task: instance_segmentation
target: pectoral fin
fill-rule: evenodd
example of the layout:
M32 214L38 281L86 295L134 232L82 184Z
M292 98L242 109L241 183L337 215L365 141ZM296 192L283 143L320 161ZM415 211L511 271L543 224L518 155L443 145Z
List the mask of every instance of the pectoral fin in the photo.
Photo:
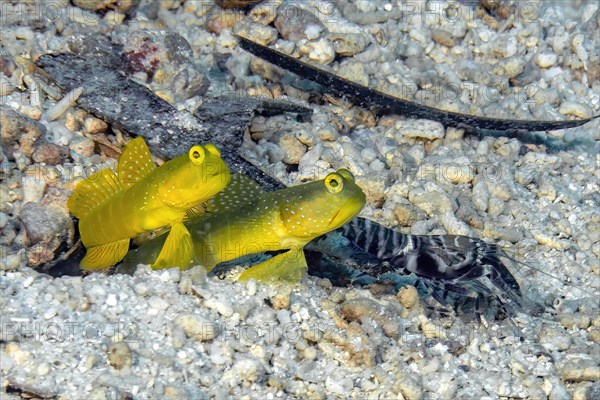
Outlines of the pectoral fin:
M207 207L206 203L202 203L186 211L186 215L184 221L185 222L193 220L196 220L203 217L206 213L207 209Z
M114 265L118 262L123 259L127 252L129 247L129 239L118 240L104 245L88 248L85 256L81 262L81 268L85 270L101 270L106 269Z
M275 281L283 281L297 283L304 277L307 267L305 256L302 248L297 249L293 249L281 254L279 254L262 263L245 270L237 280L244 281L253 278L258 281L264 282Z
M162 249L154 264L152 264L152 269L159 269L173 267L177 266L181 269L187 269L194 256L193 250L193 246L190 233L182 223L175 223L172 227L166 239Z

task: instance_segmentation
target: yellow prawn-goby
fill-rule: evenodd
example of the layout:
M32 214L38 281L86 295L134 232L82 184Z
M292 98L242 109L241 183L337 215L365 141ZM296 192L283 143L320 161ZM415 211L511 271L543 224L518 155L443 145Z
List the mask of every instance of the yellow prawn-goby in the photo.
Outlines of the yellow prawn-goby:
M365 204L365 194L355 182L353 175L345 169L341 169L320 180L266 193L257 183L242 175L233 175L232 183L216 196L207 202L207 213L185 223L191 234L194 251L192 257L173 258L164 266L186 268L196 264L202 265L210 271L219 263L235 259L250 254L272 251L288 250L243 272L238 279L245 280L252 278L262 281L276 280L297 281L303 277L307 267L303 247L311 240L343 225L360 212ZM124 262L131 266L141 263L152 264L165 238L160 236L126 255Z
M171 228L155 264L160 265L165 260L190 256L193 252L190 234L182 223L189 209L195 207L221 191L231 181L231 175L217 148L211 144L192 146L188 153L172 159L157 167L152 160L148 147L140 136L128 143L118 161L116 172L111 169L104 169L90 176L78 184L68 201L68 208L79 220L80 239L88 251L80 264L84 270L100 270L113 266L125 256L128 250L130 239L144 233L166 226Z

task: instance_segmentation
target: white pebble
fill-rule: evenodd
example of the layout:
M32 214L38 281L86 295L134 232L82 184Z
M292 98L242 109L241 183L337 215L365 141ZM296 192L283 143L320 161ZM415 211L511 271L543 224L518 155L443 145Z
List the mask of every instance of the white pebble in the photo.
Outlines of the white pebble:
M38 365L37 370L37 374L41 376L45 376L46 375L50 372L50 365L46 362L42 362Z
M559 111L561 114L568 115L572 115L583 119L592 117L592 112L591 108L586 105L572 101L565 101L561 103Z
M548 68L547 70L543 70L541 75L544 80L549 81L550 81L564 74L565 74L565 70L562 68L558 66L553 66L555 67Z
M310 346L305 349L304 350L302 353L303 358L307 359L308 360L312 360L316 359L317 355L317 351L315 347L311 346Z
M15 360L11 357L3 357L2 359L2 363L0 363L0 370L4 373L5 373L11 370L15 364Z
M167 283L171 281L171 276L169 272L169 270L164 270L160 275L160 279L165 283Z
M50 134L52 134L51 139L52 142L60 146L67 146L73 137L73 132L68 129L60 122L53 122L48 125Z
M79 136L75 136L71 142L69 146L72 151L84 157L90 157L94 155L95 143L94 141L86 137Z
M443 125L441 123L428 120L408 120L402 121L397 133L405 137L418 138L423 138L431 140L443 138L445 133Z
M22 178L23 196L23 202L25 203L30 202L39 203L42 198L46 188L46 181L38 176L25 176Z
M26 288L30 287L31 285L34 281L34 277L30 276L28 277L27 277L23 283L23 287Z
M375 160L377 156L377 153L372 148L366 147L368 148L364 148L361 152L361 156L364 162L368 164Z
M320 64L328 64L332 62L335 58L335 50L333 44L329 41L325 39L319 39L319 40L306 45L308 52L308 56L309 60L316 62Z
M198 341L208 341L212 340L216 337L217 333L216 327L210 322L205 319L201 316L196 314L179 315L175 320L176 324L182 327L186 335Z
M5 212L0 212L0 229L3 229L6 225L8 222L8 218L9 220L8 214L4 213Z
M225 352L222 346L215 344L217 343L212 343L210 346L209 350L210 354L209 358L212 363L217 365L221 365L225 364L229 361L229 357L227 357L231 354L225 354Z
M581 21L586 24L590 19L594 17L597 10L598 10L599 6L596 2L590 2L590 3L583 5L582 17Z
M148 293L149 289L147 285L144 283L140 283L134 286L134 292L139 296L144 296Z
M235 371L241 380L251 382L257 381L261 374L259 372L259 366L258 362L252 359L243 359L238 361L233 365L232 370Z
M250 296L254 296L257 292L257 285L255 280L253 279L251 279L247 281L246 286L246 290L248 291L248 295Z
M211 354L209 357L210 360L213 364L218 365L222 365L226 363L227 361L227 359L220 353L218 354Z
M34 108L39 110L41 106L41 101L40 90L35 80L29 75L24 75L23 80L29 88L30 96L30 105Z
M487 209L489 198L489 192L486 184L483 180L479 180L472 188L473 194L472 198L473 204L476 209L481 212L485 212Z
M278 310L276 314L277 318L281 325L285 326L286 325L290 323L291 323L291 315L289 311L284 309L280 309L282 310Z
M34 35L33 31L28 27L22 26L17 28L14 32L17 39L30 40L34 39Z
M571 246L571 242L567 240L563 239L559 239L559 238L548 233L537 230L533 230L531 233L536 241L541 244L549 247L554 249L563 251L569 249Z
M317 135L319 136L321 140L326 141L334 141L339 137L339 133L337 131L333 126L329 125L328 125L317 131Z
M313 146L315 143L315 138L313 133L309 131L305 130L301 130L296 133L296 138L303 144L307 146Z
M323 27L319 25L315 24L310 24L308 25L307 25L304 32L306 37L310 40L314 40L318 39L323 29Z
M368 13L376 11L376 9L377 5L373 1L369 0L355 0L354 2L359 11L363 12L364 13Z
M170 277L170 281L173 282L179 282L181 278L181 270L178 268L172 268L168 270Z
M369 168L374 172L378 172L376 173L383 172L385 169L386 165L381 160L377 159L375 159L369 164Z
M346 390L335 380L330 377L327 377L325 381L325 388L329 391L335 394L341 395L342 396L346 394Z
M0 258L0 270L4 271L15 270L20 266L22 258L22 253L17 253L19 254L13 254Z
M431 348L431 353L435 355L441 356L447 353L448 351L448 346L438 342L436 345Z
M588 53L587 52L583 46L584 38L583 34L579 33L574 36L574 37L572 41L572 45L573 49L583 64L584 68L584 70L587 70Z
M221 298L212 297L205 301L205 306L209 308L213 309L223 316L227 317L233 315L234 311L232 305L228 300Z
M436 177L438 181L446 181L457 184L464 183L468 183L473 180L475 171L469 160L465 157L459 157L450 162L439 165L436 169Z
M152 296L154 297L149 298L148 303L151 308L159 310L165 310L169 307L169 303L163 299L157 296Z
M58 313L56 309L52 307L52 308L47 309L43 315L44 319L50 319L57 315L57 313Z
M449 235L455 235L472 236L473 233L469 226L464 222L456 217L452 211L447 211L440 216L440 220L442 224L446 230Z
M46 121L53 121L61 117L65 113L67 109L75 103L83 92L83 87L79 87L74 89L68 93L59 101L53 106L46 111L45 116Z
M412 28L409 32L409 37L415 41L422 45L426 45L430 43L429 37L430 39L429 33L428 31L422 28Z
M107 298L106 299L106 304L111 307L113 307L117 305L117 298L115 294L108 294Z
M536 56L535 60L536 64L542 68L548 68L553 66L557 63L558 59L558 56L554 53L541 53Z

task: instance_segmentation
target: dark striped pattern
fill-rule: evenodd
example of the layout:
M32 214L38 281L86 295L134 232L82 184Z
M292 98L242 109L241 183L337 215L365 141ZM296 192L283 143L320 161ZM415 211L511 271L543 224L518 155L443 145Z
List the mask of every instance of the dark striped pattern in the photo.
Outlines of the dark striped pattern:
M449 235L438 236L432 235L420 236L406 235L363 218L354 218L351 222L319 240L316 245L323 247L334 235L341 236L348 242L344 253L337 252L337 262L349 264L358 269L359 275L367 275L378 280L389 277L390 274L413 275L418 278L417 285L444 306L467 309L479 315L484 315L489 307L505 312L510 312L520 307L521 295L519 286L515 278L503 263L501 258L511 259L503 251L494 244L487 243L482 240L463 236ZM329 244L323 253L333 256L331 250L333 246Z

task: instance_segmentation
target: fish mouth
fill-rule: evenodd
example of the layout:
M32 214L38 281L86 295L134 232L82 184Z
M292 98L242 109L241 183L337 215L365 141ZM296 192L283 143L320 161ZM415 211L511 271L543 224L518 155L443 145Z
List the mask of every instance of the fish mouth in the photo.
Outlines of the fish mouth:
M347 199L344 203L337 211L333 216L328 224L330 228L334 229L344 224L361 210L353 210L357 207L353 207L354 199Z

